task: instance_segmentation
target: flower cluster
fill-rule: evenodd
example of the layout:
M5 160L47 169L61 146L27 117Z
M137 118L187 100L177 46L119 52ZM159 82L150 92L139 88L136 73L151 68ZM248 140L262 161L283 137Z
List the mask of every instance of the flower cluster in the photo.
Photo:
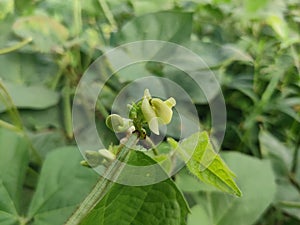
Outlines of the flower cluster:
M109 115L106 121L107 126L111 129L116 132L123 132L127 130L131 127L138 131L144 131L144 127L148 126L151 131L157 135L159 135L159 125L162 124L166 125L170 123L172 118L173 113L172 108L176 105L176 101L172 97L164 101L158 98L152 98L150 93L148 89L144 90L144 95L141 101L135 103L130 106L129 119L123 118L116 114Z

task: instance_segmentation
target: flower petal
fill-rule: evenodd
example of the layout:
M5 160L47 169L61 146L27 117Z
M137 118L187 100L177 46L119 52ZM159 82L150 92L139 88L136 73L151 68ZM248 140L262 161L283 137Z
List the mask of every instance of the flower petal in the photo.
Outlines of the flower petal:
M154 117L148 122L150 130L157 135L159 135L159 127L158 118L156 117Z
M144 98L142 102L142 108L141 106L142 112L147 123L149 123L152 119L153 118L157 117L156 116L155 112L151 106L148 99Z
M160 99L156 98L153 98L151 101L152 106L154 109L156 116L160 118L162 123L162 124L166 124L170 123L170 122L172 118L173 112L171 108L165 102Z

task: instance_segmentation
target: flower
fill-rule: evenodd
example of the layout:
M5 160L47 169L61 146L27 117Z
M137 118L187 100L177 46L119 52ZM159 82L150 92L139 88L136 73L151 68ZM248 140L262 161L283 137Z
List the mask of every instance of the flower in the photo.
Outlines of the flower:
M175 99L171 97L165 101L162 100L158 98L152 98L148 89L147 88L144 92L144 96L142 101L142 105L141 109L145 119L148 124L151 131L158 135L159 135L159 124L169 124L172 118L173 113L172 109L176 104L176 103Z
M133 125L132 120L124 118L123 118L117 114L112 114L107 117L106 122L107 127L108 127L112 130L118 133L119 132L123 132L127 130Z

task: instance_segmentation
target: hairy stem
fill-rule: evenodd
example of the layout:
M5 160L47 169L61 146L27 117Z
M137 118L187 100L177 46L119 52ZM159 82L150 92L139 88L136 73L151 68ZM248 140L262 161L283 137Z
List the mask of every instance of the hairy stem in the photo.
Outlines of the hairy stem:
M117 156L116 160L113 161L109 166L102 177L98 180L96 184L88 195L79 206L73 214L67 221L64 225L78 225L99 202L103 198L113 185L113 181L116 180L122 171L122 169L125 165L128 154L132 146L136 144L138 140L138 134L135 133L130 136L125 144L121 145L120 150ZM119 163L123 161L125 163Z

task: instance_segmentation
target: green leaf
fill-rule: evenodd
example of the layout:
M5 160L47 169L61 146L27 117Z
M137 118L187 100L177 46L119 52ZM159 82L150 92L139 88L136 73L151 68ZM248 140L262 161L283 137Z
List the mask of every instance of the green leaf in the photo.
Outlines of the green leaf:
M188 225L198 225L200 220L202 224L209 225L232 225L234 220L234 224L243 225L250 225L255 223L255 222L263 213L272 202L276 189L275 179L270 162L267 160L261 160L238 153L231 152L229 153L223 153L222 156L231 168L236 172L239 179L238 181L243 191L243 195L240 199L235 197L216 192L202 192L197 200L198 205L192 208L192 213L188 219Z
M51 151L55 150L55 149L63 146L66 145L66 142L64 134L62 130L57 130L53 129L30 134L30 137L35 150L36 148L43 159L46 158L47 154Z
M46 84L52 79L54 74L57 74L58 70L58 66L56 65L55 61L52 57L48 55L35 53L36 54L28 54L15 52L8 54L0 55L0 67L6 69L0 70L0 77L5 81L6 81L18 84L35 85Z
M28 144L26 140L21 136L6 130L2 128L0 128L0 192L0 221L1 225L11 225L15 224L18 220L21 209L20 210L21 205L22 187L25 178L26 170L29 160L29 155Z
M289 148L282 143L274 136L265 130L261 130L259 134L260 147L263 157L271 160L273 169L275 173L277 181L277 189L276 196L274 202L276 205L286 213L300 219L300 208L294 206L290 203L295 203L300 202L299 190L297 188L290 180L290 176L293 176L296 182L300 182L300 171L299 166L296 170L295 176L291 175L290 171L291 169L293 158L293 153L290 148ZM298 154L298 163L300 159L300 154Z
M289 171L292 164L292 152L289 148L284 145L274 136L268 132L264 130L261 130L259 134L260 149L264 158L270 158L272 161L274 166L274 170L279 174L284 174L284 175L288 174Z
M165 10L169 9L173 7L174 1L172 0L163 0L165 1L157 0L148 1L146 0L131 0L130 2L132 3L134 10L137 15L140 15L157 11L161 10Z
M61 47L68 38L68 30L61 24L54 19L46 16L35 15L37 16L31 16L20 18L14 23L13 27L13 31L19 36L23 38L33 38L33 49L39 51L48 53L57 48Z
M160 12L148 14L138 17L127 23L115 37L115 43L119 44L131 42L141 40L161 40L179 43L189 40L191 34L192 28L192 13L180 12L171 12L168 11L164 12Z
M95 183L98 176L94 171L83 167L79 163L82 158L79 151L76 147L63 147L49 153L43 165L39 181L35 195L34 195L28 211L28 218L34 220L34 225L57 224L62 224L74 210Z
M183 168L177 175L176 173L176 183L180 189L181 190L186 193L193 193L201 191L209 191L207 192L217 191L221 192L220 190L211 185L209 185L203 182L201 182L197 179L190 173L189 172L187 168Z
M234 180L235 176L218 154L215 152L211 143L207 132L199 132L192 135L186 139L181 142L177 147L175 151L179 151L187 162L187 167L192 174L205 183L210 184L225 192L235 195L239 196L243 195ZM190 158L187 158L186 155L191 156Z
M31 86L26 86L18 85L13 83L5 82L4 84L8 92L17 108L34 109L44 109L57 104L59 100L59 96L57 92L48 89L41 85ZM6 111L7 110L5 106L1 101L0 106L0 112Z
M127 186L115 183L106 195L82 222L81 225L119 225L121 220L123 225L154 225L184 225L188 211L188 207L181 192L178 189L172 180L169 179L156 184L144 186ZM151 165L155 163L152 159L140 152L133 151L130 155L129 164L133 164L137 166L142 166Z

